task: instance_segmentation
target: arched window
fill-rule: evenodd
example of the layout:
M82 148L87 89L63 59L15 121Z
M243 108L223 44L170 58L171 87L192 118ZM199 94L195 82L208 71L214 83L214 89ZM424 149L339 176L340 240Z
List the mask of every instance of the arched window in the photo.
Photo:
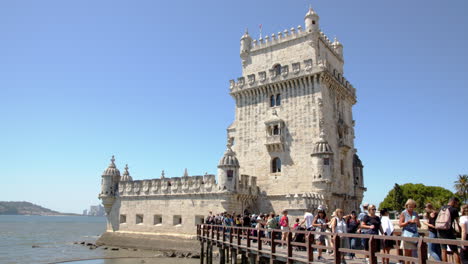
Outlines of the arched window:
M282 95L278 94L276 96L276 106L280 106L281 104L281 96Z
M228 180L232 180L234 173L234 171L232 170L227 170L227 176Z
M281 73L281 66L280 64L276 64L273 68L275 73L275 76L279 76Z
M272 167L272 172L275 173L281 172L281 160L277 157L272 160L271 169Z
M276 125L273 127L273 133L271 134L275 135L279 135L280 133L279 127L280 126Z
M323 161L323 165L330 165L330 159L328 158L324 158Z
M272 95L270 98L270 106L273 107L275 106L275 95Z

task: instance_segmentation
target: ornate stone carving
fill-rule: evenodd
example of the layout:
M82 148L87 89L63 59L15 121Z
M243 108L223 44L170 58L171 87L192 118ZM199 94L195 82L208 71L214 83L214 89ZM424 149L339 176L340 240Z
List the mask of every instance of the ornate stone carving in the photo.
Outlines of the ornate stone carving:
M293 73L297 75L298 73L299 75L300 69L300 63L293 63L292 65L292 69Z
M313 67L312 63L312 59L309 59L304 61L305 66L305 70L309 72L310 71L311 71Z

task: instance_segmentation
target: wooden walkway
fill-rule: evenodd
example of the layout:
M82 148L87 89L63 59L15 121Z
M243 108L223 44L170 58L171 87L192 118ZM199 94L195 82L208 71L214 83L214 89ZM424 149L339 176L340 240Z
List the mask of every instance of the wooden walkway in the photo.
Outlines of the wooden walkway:
M391 263L398 263L402 261L408 261L412 263L423 264L441 263L449 264L453 262L435 261L428 259L427 248L427 243L432 243L462 246L468 246L468 241L423 238L425 237L412 238L397 236L387 236L356 234L332 234L327 232L305 231L288 232L286 242L276 238L280 236L282 231L239 227L227 227L212 225L197 225L197 237L200 242L201 250L200 264L212 264L213 258L213 248L217 247L219 252L219 264L229 263L235 264L239 254L242 264L271 263L304 263L308 264L321 263L329 263L340 264L342 254L354 253L357 257L353 261L346 257L346 264L361 264L366 263L365 258L369 258L369 263L374 264L380 263L383 258L389 258ZM340 247L341 238L349 238L368 239L369 250L360 250ZM411 257L403 256L401 250L398 250L398 245L403 241L411 242L417 245L417 257ZM396 241L395 249L389 254L384 254L378 251L378 246L384 239ZM332 243L328 246L316 245L314 235L324 235L329 237ZM293 235L304 235L304 242L293 242ZM322 259L318 260L316 249L323 249ZM268 233L273 234L267 238L262 235ZM324 252L333 251L333 256Z

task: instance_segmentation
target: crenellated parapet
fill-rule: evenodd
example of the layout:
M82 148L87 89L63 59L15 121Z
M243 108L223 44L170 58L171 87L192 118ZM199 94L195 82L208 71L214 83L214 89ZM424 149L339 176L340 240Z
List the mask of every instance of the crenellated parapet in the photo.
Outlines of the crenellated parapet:
M298 25L297 28L286 29L277 33L277 34L274 33L269 36L267 35L258 39L252 39L250 44L250 48L249 52L254 53L266 49L268 49L281 44L298 40L302 38L307 38L313 36L314 32L310 32L303 30L302 26ZM332 42L329 38L323 31L318 31L318 38L331 52L335 54L338 59L342 61L342 46L336 45L336 42Z
M218 185L215 179L215 175L207 175L202 176L196 176L178 177L158 179L123 181L119 182L119 196L122 197L148 196L169 195L189 195L198 194L221 193L226 191ZM237 193L242 194L250 194L254 195L258 194L258 188L256 182L256 177L251 177L246 175L242 175L240 184Z

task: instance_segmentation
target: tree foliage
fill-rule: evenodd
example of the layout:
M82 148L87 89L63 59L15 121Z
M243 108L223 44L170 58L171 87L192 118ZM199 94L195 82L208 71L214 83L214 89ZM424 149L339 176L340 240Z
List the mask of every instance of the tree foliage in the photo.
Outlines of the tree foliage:
M400 211L404 210L404 205L408 199L412 199L416 201L417 205L416 211L420 213L424 212L425 204L429 202L433 204L435 208L439 208L447 203L450 198L455 195L452 192L444 188L436 186L426 186L422 184L416 184L408 183L401 185L395 184L394 188L388 193L384 200L380 203L379 208L387 208L391 210Z
M468 196L468 175L464 174L466 175L458 175L457 181L454 182L454 187L456 191L457 195L459 195L462 199L463 202L466 203Z

